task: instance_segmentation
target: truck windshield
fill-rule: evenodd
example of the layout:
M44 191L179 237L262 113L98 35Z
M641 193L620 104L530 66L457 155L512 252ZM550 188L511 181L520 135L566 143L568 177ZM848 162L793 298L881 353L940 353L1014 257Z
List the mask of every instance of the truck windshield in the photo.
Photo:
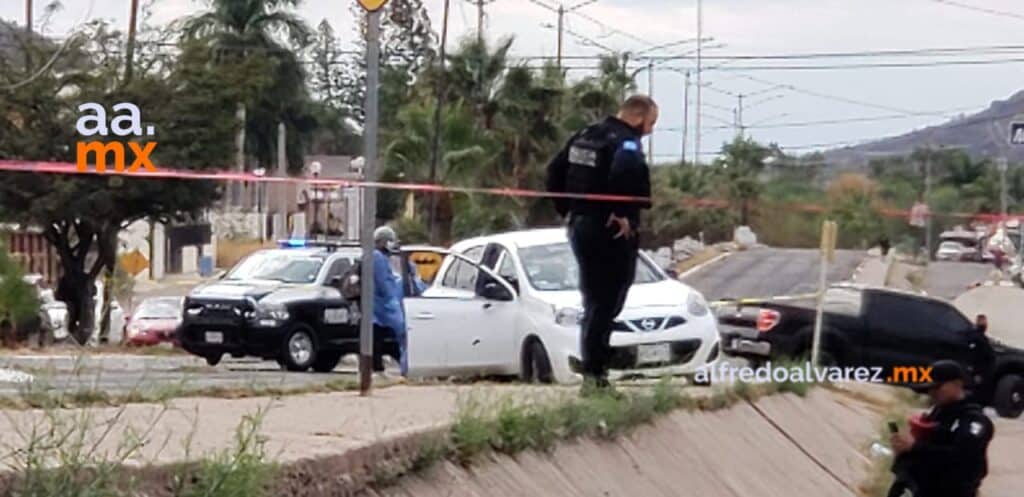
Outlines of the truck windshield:
M230 280L262 279L279 281L287 283L310 283L314 282L324 262L324 258L292 254L269 252L261 252L248 257L229 272L225 279Z

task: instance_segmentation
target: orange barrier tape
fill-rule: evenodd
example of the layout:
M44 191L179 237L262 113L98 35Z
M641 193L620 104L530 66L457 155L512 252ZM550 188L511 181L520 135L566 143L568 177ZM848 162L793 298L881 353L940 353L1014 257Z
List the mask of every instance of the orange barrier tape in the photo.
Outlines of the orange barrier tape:
M75 164L54 162L0 160L0 171L28 173L105 176L117 175L122 177L142 179L168 179L286 183L326 186L371 188L426 192L475 193L514 197L559 198L593 200L619 202L647 202L650 198L615 195L558 193L542 191L508 188L487 188L463 187L416 183L371 182L331 178L321 178L271 177L252 174L224 171L190 171L160 168L156 171L143 172L130 174L116 171L99 172L93 169L79 170Z
M0 160L0 171L49 174L98 175L116 175L124 177L147 179L168 179L285 183L326 186L372 188L422 192L472 193L516 197L580 199L619 202L647 202L651 198L613 195L557 193L525 189L464 187L417 183L373 182L330 178L271 177L227 171L196 171L160 168L156 171L129 174L115 171L99 172L92 169L80 170L73 163L30 161ZM934 213L930 216L993 222L1012 220L1024 221L1024 215L1006 215L987 213L978 214L964 213ZM698 208L727 208L732 205L728 200L708 198L683 200L685 205ZM773 209L812 213L828 212L827 207L816 204L775 204ZM883 208L877 211L884 217L910 219L910 210Z

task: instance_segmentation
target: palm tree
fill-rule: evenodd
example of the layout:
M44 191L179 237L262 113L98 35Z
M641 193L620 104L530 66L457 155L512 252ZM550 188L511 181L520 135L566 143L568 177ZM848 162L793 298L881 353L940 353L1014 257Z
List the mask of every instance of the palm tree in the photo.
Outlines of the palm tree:
M505 38L491 51L486 41L480 42L473 38L467 38L462 43L459 49L450 56L446 68L446 101L463 100L472 106L482 127L493 130L495 117L500 110L499 94L502 87L503 77L508 67L508 54L513 42L513 38Z
M477 186L489 183L496 177L502 182L500 171L493 168L500 149L490 132L479 127L473 114L462 101L456 101L442 109L441 133L445 148L440 158L437 179L440 184L455 186ZM388 175L409 182L422 183L429 182L429 160L433 134L434 103L421 102L412 103L398 114L398 126L385 137L386 146L384 156ZM451 193L432 193L438 196L436 217L439 221L439 231L444 236L451 236L451 224L456 214Z
M315 127L315 120L310 113L306 74L295 52L307 45L312 36L312 31L304 21L290 10L299 6L302 0L207 0L208 11L182 20L182 35L185 40L200 39L208 42L218 61L230 65L252 60L265 59L271 62L269 83L248 101L239 103L247 107L246 132L246 146L256 157L260 165L267 167L275 164L277 137L277 122L285 122L287 129L289 165L294 169L302 167L302 150Z
M313 33L301 18L285 9L298 7L302 0L207 0L210 10L184 20L183 33L186 38L203 38L212 40L212 47L220 52L223 56L244 58L254 54L259 55L286 55L294 56L277 37L283 34L293 47L304 47Z

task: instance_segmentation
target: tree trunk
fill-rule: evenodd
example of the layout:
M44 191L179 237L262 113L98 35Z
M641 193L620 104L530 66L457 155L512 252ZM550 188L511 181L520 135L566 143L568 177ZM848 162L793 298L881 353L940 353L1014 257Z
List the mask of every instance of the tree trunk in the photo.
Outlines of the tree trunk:
M68 305L68 319L71 335L81 344L85 344L91 337L95 327L94 304L93 294L94 290L93 280L85 273L81 271L69 270L67 267L58 284L57 297Z

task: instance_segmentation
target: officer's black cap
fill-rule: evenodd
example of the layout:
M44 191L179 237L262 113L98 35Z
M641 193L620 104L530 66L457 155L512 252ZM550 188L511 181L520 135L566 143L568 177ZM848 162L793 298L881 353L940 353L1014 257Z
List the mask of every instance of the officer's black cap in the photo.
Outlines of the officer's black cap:
M922 388L927 389L938 387L946 383L959 380L962 381L967 381L967 374L963 367L958 362L951 360L941 360L931 364L931 381L921 385Z

